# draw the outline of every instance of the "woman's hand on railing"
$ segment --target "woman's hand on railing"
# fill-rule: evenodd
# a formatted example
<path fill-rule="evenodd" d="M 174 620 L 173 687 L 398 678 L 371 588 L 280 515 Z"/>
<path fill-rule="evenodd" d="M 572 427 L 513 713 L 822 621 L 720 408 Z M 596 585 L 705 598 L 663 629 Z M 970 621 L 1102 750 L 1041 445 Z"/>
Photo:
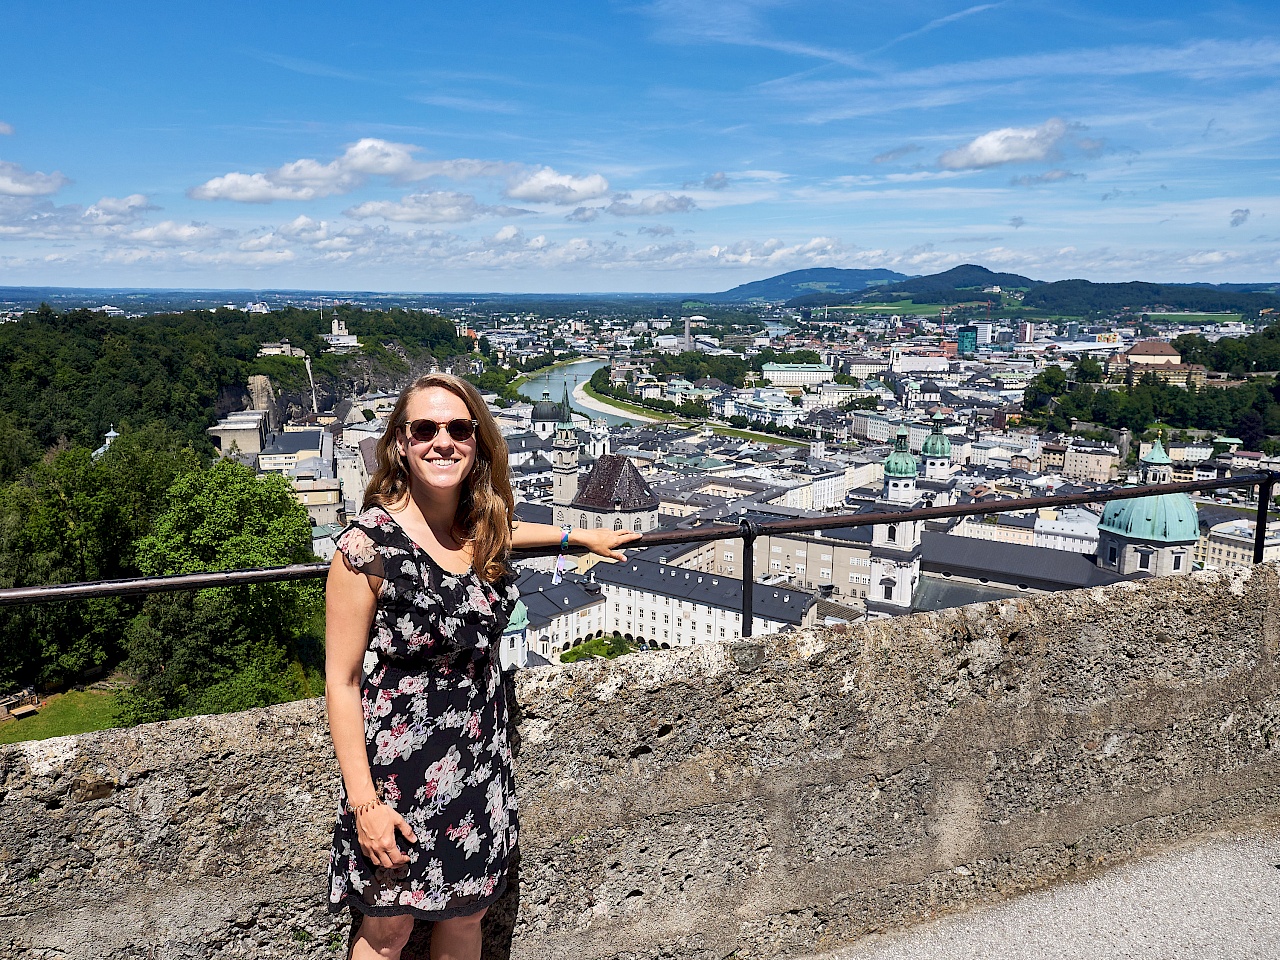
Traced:
<path fill-rule="evenodd" d="M 569 537 L 570 544 L 583 547 L 600 556 L 620 561 L 626 560 L 626 556 L 617 548 L 626 543 L 642 537 L 641 532 L 607 530 L 603 528 L 574 528 Z"/>

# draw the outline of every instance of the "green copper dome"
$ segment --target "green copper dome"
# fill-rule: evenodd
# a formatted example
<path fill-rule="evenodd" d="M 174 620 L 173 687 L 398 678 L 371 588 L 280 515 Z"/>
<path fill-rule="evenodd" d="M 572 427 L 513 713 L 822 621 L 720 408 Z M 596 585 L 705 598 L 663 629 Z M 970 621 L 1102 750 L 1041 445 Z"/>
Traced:
<path fill-rule="evenodd" d="M 527 609 L 522 600 L 517 600 L 512 612 L 508 625 L 504 630 L 504 633 L 515 633 L 527 628 L 529 622 L 528 618 Z"/>
<path fill-rule="evenodd" d="M 1130 539 L 1150 543 L 1192 543 L 1199 539 L 1199 525 L 1196 507 L 1186 493 L 1172 493 L 1111 502 L 1106 505 L 1099 524 L 1099 531 L 1113 532 Z M 1151 450 L 1143 460 L 1143 483 L 1159 483 L 1172 481 L 1171 461 L 1158 438 Z"/>
<path fill-rule="evenodd" d="M 933 431 L 925 440 L 922 446 L 922 455 L 931 458 L 944 458 L 949 459 L 952 451 L 951 442 L 942 432 L 943 417 L 938 413 L 933 419 Z"/>
<path fill-rule="evenodd" d="M 908 444 L 908 429 L 904 426 L 899 428 L 893 452 L 889 454 L 884 465 L 884 473 L 885 477 L 914 478 L 918 473 L 918 465 L 916 460 L 909 451 Z"/>

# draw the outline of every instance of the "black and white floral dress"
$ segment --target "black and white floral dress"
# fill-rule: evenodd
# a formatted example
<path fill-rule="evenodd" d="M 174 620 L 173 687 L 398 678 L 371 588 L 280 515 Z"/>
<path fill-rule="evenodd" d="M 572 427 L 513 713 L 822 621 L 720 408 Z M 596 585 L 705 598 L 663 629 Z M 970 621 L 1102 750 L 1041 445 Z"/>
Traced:
<path fill-rule="evenodd" d="M 498 656 L 501 636 L 519 596 L 511 577 L 488 585 L 473 573 L 455 574 L 444 570 L 412 540 L 388 512 L 377 506 L 357 516 L 336 544 L 355 570 L 383 578 L 365 657 L 361 692 L 369 766 L 382 799 L 409 822 L 418 842 L 397 839 L 410 862 L 394 869 L 375 866 L 362 853 L 343 785 L 330 862 L 329 910 L 336 913 L 346 905 L 369 916 L 411 915 L 432 921 L 470 914 L 494 902 L 505 888 L 507 866 L 517 842 L 517 817 L 507 707 Z"/>

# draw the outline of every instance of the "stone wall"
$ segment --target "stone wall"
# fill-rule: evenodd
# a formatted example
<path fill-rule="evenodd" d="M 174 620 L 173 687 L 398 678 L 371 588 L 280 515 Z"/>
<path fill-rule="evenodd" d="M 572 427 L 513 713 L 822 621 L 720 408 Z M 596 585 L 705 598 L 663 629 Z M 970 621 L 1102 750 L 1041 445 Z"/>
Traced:
<path fill-rule="evenodd" d="M 1191 837 L 1228 829 L 1274 810 L 1280 795 L 1280 676 L 1277 672 L 1277 569 L 1267 566 L 1233 575 L 1205 574 L 981 605 L 834 631 L 820 630 L 522 673 L 518 681 L 524 860 L 511 896 L 486 921 L 490 955 L 541 960 L 769 957 L 833 947 L 867 933 L 1038 886 Z M 319 701 L 0 748 L 0 957 L 342 957 L 348 926 L 323 912 L 324 875 L 336 774 Z"/>

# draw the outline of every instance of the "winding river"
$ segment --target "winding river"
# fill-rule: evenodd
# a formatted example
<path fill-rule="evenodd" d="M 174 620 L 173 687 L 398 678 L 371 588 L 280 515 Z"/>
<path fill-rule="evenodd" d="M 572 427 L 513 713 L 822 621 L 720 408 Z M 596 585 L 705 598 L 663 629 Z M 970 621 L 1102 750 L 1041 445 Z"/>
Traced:
<path fill-rule="evenodd" d="M 614 414 L 597 412 L 583 408 L 573 400 L 573 392 L 576 386 L 588 380 L 595 370 L 608 365 L 608 361 L 598 360 L 583 360 L 547 370 L 531 378 L 519 388 L 519 392 L 528 399 L 535 401 L 541 400 L 544 391 L 548 391 L 554 401 L 561 401 L 566 385 L 570 395 L 570 405 L 577 412 L 592 419 L 603 417 L 610 425 L 635 424 L 636 420 Z"/>

